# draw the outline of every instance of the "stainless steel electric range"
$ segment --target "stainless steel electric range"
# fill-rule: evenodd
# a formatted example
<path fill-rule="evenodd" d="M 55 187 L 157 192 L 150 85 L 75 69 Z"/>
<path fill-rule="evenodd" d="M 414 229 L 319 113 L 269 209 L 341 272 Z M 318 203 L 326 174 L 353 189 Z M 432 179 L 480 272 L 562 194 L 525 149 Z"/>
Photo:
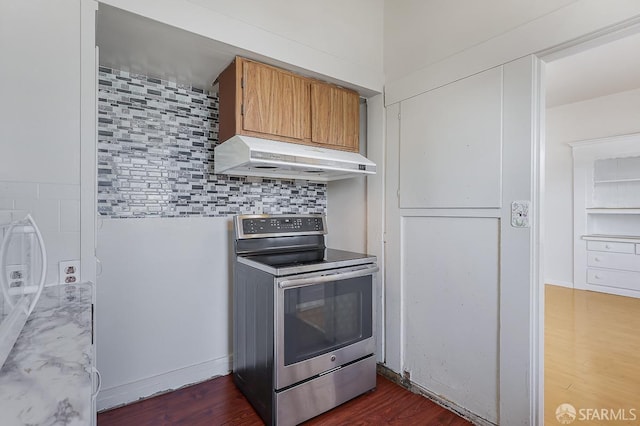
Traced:
<path fill-rule="evenodd" d="M 325 248 L 326 221 L 323 215 L 243 215 L 234 218 L 235 233 L 233 355 L 233 369 L 234 381 L 266 423 L 281 426 L 298 424 L 374 388 L 376 384 L 373 329 L 373 282 L 377 269 L 375 256 Z"/>

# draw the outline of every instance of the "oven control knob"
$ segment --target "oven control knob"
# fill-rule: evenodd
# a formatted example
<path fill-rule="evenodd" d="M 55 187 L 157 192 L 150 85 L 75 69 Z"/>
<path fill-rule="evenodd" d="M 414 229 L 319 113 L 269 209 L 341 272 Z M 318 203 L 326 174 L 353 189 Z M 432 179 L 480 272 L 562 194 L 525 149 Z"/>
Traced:
<path fill-rule="evenodd" d="M 336 356 L 335 355 L 331 355 L 330 359 L 332 362 L 336 360 Z"/>

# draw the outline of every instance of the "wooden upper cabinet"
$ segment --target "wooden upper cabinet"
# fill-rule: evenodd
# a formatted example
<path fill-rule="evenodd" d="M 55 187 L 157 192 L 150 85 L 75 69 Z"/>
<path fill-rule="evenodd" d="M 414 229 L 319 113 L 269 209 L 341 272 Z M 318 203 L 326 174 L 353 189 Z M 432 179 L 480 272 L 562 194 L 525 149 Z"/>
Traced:
<path fill-rule="evenodd" d="M 274 67 L 242 58 L 237 56 L 233 63 L 218 76 L 219 88 L 219 140 L 224 141 L 237 134 L 352 151 L 359 151 L 359 98 L 357 93 L 340 87 L 305 77 Z"/>
<path fill-rule="evenodd" d="M 304 139 L 308 137 L 309 119 L 309 82 L 303 77 L 255 62 L 245 61 L 243 67 L 243 129 L 246 131 L 262 133 L 297 139 Z"/>
<path fill-rule="evenodd" d="M 359 97 L 356 92 L 320 82 L 313 82 L 311 86 L 311 138 L 312 142 L 339 147 L 351 151 L 357 151 L 359 147 Z"/>

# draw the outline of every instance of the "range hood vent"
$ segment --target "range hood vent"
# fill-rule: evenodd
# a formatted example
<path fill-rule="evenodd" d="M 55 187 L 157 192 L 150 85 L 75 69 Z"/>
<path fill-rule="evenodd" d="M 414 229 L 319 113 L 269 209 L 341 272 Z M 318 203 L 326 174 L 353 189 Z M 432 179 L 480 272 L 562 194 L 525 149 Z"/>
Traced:
<path fill-rule="evenodd" d="M 300 179 L 323 182 L 354 177 L 376 173 L 376 165 L 360 154 L 305 145 L 282 142 L 240 135 L 236 135 L 215 148 L 214 161 L 214 170 L 216 174 L 224 174 L 242 176 L 252 176 L 287 179 Z"/>

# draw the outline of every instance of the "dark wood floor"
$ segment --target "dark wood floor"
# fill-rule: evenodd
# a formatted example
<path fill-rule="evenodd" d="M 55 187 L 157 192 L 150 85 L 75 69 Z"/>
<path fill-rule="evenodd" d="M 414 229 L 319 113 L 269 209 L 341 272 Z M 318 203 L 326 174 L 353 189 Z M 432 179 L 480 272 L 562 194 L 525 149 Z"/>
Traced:
<path fill-rule="evenodd" d="M 98 426 L 109 426 L 208 425 L 262 425 L 263 423 L 247 401 L 234 385 L 231 374 L 148 399 L 120 408 L 98 414 Z M 354 399 L 328 412 L 308 421 L 304 425 L 468 425 L 470 423 L 427 399 L 419 395 L 414 394 L 378 375 L 376 390 Z"/>

